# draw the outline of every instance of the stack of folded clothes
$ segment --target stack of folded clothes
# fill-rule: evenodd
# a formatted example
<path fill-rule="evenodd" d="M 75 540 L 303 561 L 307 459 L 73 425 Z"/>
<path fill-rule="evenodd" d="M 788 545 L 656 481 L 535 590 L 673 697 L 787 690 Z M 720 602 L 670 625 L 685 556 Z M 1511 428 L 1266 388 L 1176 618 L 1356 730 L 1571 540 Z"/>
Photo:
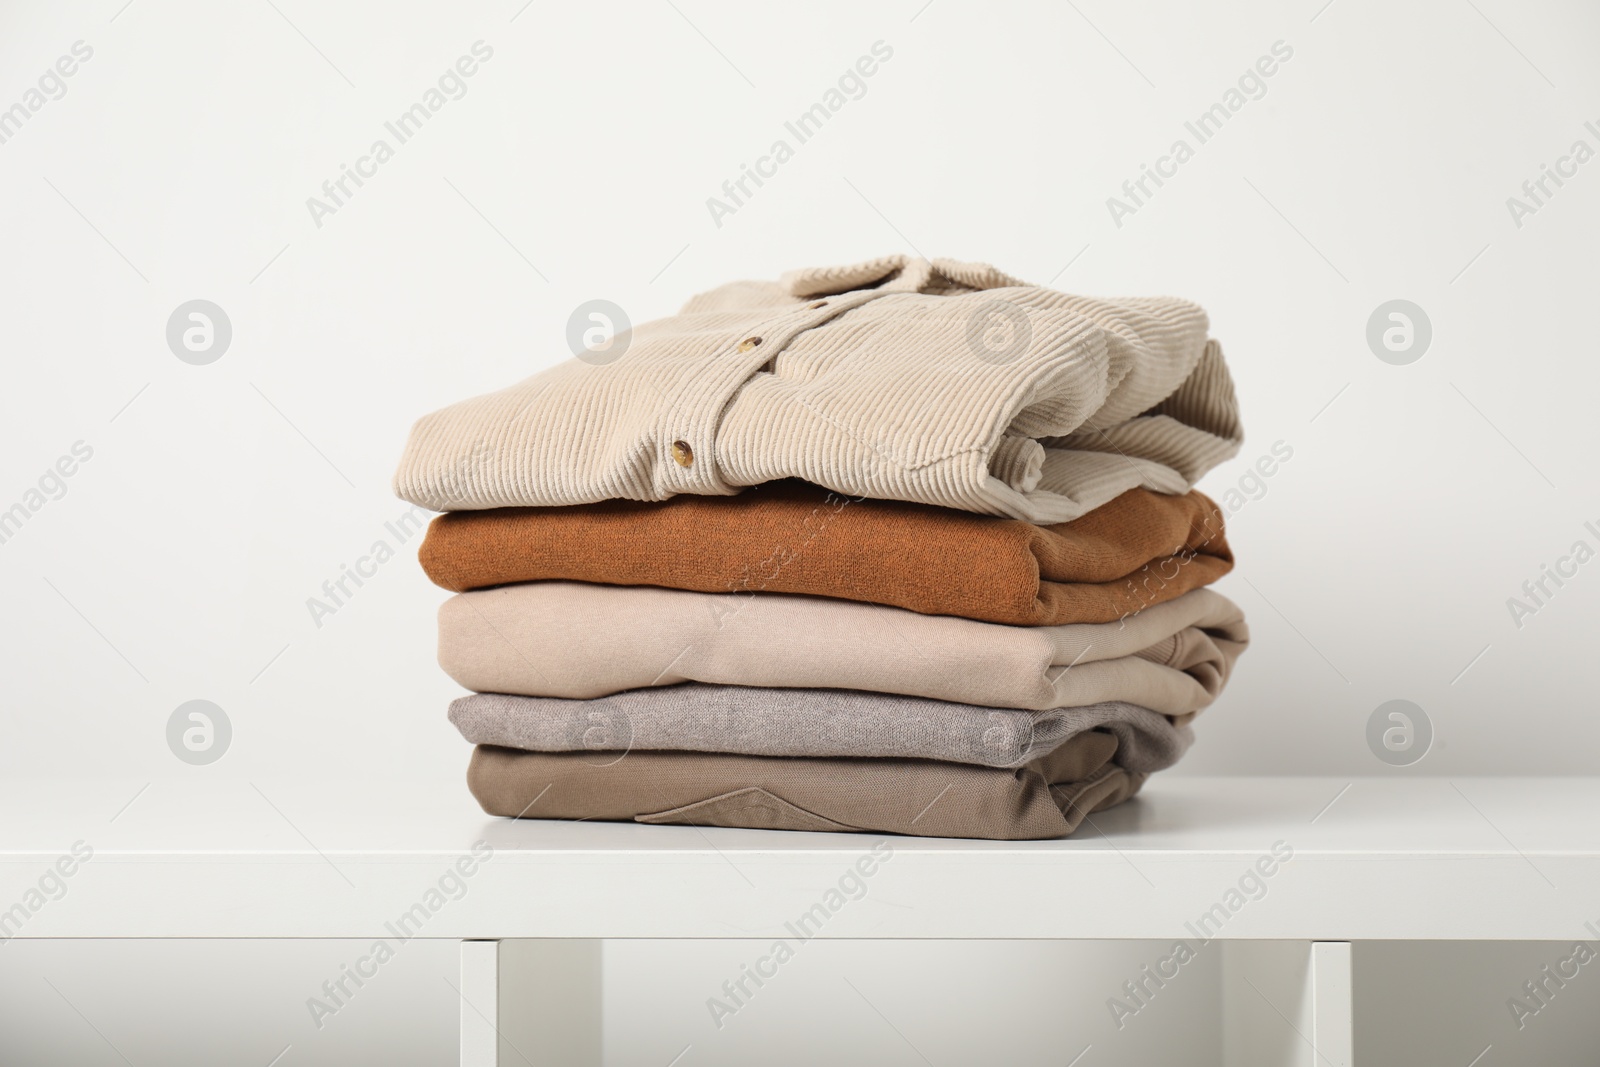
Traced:
<path fill-rule="evenodd" d="M 512 816 L 1011 839 L 1062 837 L 1178 760 L 1192 742 L 1191 720 L 1218 696 L 1248 638 L 1240 609 L 1207 587 L 1233 567 L 1218 508 L 1191 484 L 1237 450 L 1242 436 L 1230 377 L 1200 308 L 1171 298 L 1096 300 L 1030 286 L 984 265 L 890 257 L 846 267 L 791 272 L 778 282 L 736 282 L 693 299 L 679 315 L 636 328 L 621 359 L 575 358 L 502 391 L 442 409 L 414 427 L 395 484 L 402 498 L 438 511 L 419 554 L 430 579 L 457 594 L 440 608 L 440 662 L 471 694 L 452 703 L 449 718 L 475 746 L 467 782 L 487 813 Z"/>

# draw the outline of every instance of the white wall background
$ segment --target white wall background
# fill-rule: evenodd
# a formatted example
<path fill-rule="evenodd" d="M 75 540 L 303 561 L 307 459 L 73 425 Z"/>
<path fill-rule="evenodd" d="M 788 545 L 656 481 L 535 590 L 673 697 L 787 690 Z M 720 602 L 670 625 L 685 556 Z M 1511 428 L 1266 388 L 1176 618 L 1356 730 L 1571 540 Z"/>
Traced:
<path fill-rule="evenodd" d="M 1600 160 L 1587 163 L 1519 228 L 1505 202 L 1581 139 L 1600 151 L 1600 8 L 1579 2 L 1468 0 L 1107 4 L 943 0 L 789 5 L 653 0 L 608 4 L 102 1 L 0 5 L 0 110 L 82 40 L 94 54 L 1 147 L 0 510 L 18 502 L 80 440 L 94 455 L 0 550 L 6 696 L 0 774 L 192 781 L 199 776 L 336 775 L 390 783 L 461 774 L 467 751 L 442 714 L 455 689 L 432 662 L 434 590 L 405 550 L 319 628 L 305 603 L 405 510 L 386 487 L 409 423 L 432 407 L 505 384 L 564 358 L 567 316 L 581 301 L 605 296 L 642 322 L 721 281 L 905 250 L 988 261 L 1031 280 L 1095 294 L 1182 294 L 1206 305 L 1239 383 L 1249 437 L 1242 456 L 1202 484 L 1220 495 L 1280 439 L 1295 453 L 1231 523 L 1240 566 L 1220 587 L 1250 612 L 1256 642 L 1179 773 L 1593 773 L 1600 561 L 1584 567 L 1518 628 L 1505 602 L 1580 539 L 1600 549 L 1593 396 L 1600 383 L 1590 322 L 1600 218 Z M 894 51 L 865 89 L 720 228 L 705 205 L 878 40 Z M 1120 228 L 1105 204 L 1280 40 L 1294 50 L 1266 87 Z M 319 228 L 305 205 L 481 39 L 494 54 L 432 120 Z M 1427 759 L 1400 772 L 1375 760 L 1364 739 L 1368 715 L 1393 697 L 1419 703 L 1438 733 Z M 222 705 L 235 729 L 226 758 L 199 769 L 175 760 L 164 740 L 168 715 L 194 697 Z M 1408 367 L 1379 362 L 1364 339 L 1372 309 L 1394 297 L 1415 301 L 1433 321 L 1432 348 Z M 0 989 L 88 965 L 139 970 L 137 950 L 10 946 L 0 956 Z M 164 340 L 168 315 L 196 297 L 226 309 L 232 346 L 209 366 L 180 363 Z M 449 1013 L 412 1011 L 402 993 L 364 1025 L 434 1027 L 409 1050 L 449 1048 Z M 670 1035 L 675 1024 L 642 984 L 622 982 L 631 1034 Z M 995 967 L 1070 970 L 1067 947 L 970 949 Z M 1039 1048 L 1065 1062 L 1066 1022 L 1033 1019 Z M 316 974 L 310 945 L 250 949 Z M 642 949 L 617 948 L 614 972 L 648 974 Z M 910 948 L 876 965 L 926 972 Z M 617 1063 L 653 1061 L 620 1034 Z M 335 1042 L 295 1055 L 337 1061 Z M 1010 1018 L 978 998 L 978 1017 Z"/>

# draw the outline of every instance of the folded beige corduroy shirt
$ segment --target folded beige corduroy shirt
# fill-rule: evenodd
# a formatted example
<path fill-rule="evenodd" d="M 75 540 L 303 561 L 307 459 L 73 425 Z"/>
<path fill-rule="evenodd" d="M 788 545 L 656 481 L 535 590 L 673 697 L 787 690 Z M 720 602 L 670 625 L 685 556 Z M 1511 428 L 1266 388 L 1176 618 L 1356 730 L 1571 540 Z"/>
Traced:
<path fill-rule="evenodd" d="M 1172 298 L 1093 299 L 1030 286 L 987 265 L 891 256 L 846 267 L 793 271 L 778 282 L 737 282 L 693 298 L 678 315 L 634 328 L 624 355 L 609 364 L 592 355 L 568 360 L 504 390 L 458 403 L 418 420 L 394 481 L 399 496 L 433 510 L 572 505 L 611 499 L 660 500 L 679 494 L 730 495 L 747 486 L 794 476 L 854 496 L 915 501 L 1043 523 L 1068 522 L 1135 486 L 1176 494 L 1237 451 L 1242 437 L 1232 383 L 1217 342 L 1207 340 L 1207 317 L 1197 305 Z"/>

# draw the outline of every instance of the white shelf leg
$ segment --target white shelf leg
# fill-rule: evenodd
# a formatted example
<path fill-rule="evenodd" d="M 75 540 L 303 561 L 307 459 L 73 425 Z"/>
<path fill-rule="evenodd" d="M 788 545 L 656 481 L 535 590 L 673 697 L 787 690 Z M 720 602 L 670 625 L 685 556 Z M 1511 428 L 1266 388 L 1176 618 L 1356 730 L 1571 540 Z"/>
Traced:
<path fill-rule="evenodd" d="M 498 1054 L 499 942 L 491 940 L 466 940 L 461 943 L 460 996 L 460 1067 L 498 1067 L 500 1062 Z"/>
<path fill-rule="evenodd" d="M 1311 1041 L 1318 1054 L 1318 1062 L 1329 1067 L 1352 1067 L 1354 1057 L 1352 955 L 1352 945 L 1348 942 L 1313 942 L 1311 947 L 1312 1023 Z"/>
<path fill-rule="evenodd" d="M 1232 1067 L 1353 1067 L 1353 1038 L 1351 946 L 1349 942 L 1233 941 L 1223 945 L 1224 1061 Z"/>
<path fill-rule="evenodd" d="M 520 1067 L 549 1064 L 564 1067 L 599 1067 L 601 1060 L 601 941 L 596 939 L 508 939 L 461 942 L 461 1067 Z"/>

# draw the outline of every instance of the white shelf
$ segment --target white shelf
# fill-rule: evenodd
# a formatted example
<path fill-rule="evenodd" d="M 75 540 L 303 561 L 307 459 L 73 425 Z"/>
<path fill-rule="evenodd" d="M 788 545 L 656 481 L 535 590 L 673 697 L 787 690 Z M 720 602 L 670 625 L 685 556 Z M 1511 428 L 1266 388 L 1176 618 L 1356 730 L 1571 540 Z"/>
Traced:
<path fill-rule="evenodd" d="M 832 913 L 819 935 L 832 938 L 1195 938 L 1191 927 L 1279 840 L 1295 851 L 1266 883 L 1266 893 L 1229 914 L 1216 934 L 1225 939 L 1570 939 L 1594 937 L 1583 924 L 1600 919 L 1600 779 L 1224 779 L 1159 776 L 1135 802 L 1102 814 L 1071 840 L 1016 843 L 493 819 L 480 813 L 460 783 L 357 785 L 225 782 L 106 782 L 12 781 L 0 786 L 0 902 L 17 902 L 74 840 L 88 841 L 95 856 L 13 934 L 24 937 L 377 937 L 480 840 L 493 845 L 494 855 L 466 882 L 468 891 L 427 918 L 418 935 L 441 938 L 770 937 L 820 900 L 856 860 L 887 839 L 894 856 L 867 880 L 867 894 Z"/>

